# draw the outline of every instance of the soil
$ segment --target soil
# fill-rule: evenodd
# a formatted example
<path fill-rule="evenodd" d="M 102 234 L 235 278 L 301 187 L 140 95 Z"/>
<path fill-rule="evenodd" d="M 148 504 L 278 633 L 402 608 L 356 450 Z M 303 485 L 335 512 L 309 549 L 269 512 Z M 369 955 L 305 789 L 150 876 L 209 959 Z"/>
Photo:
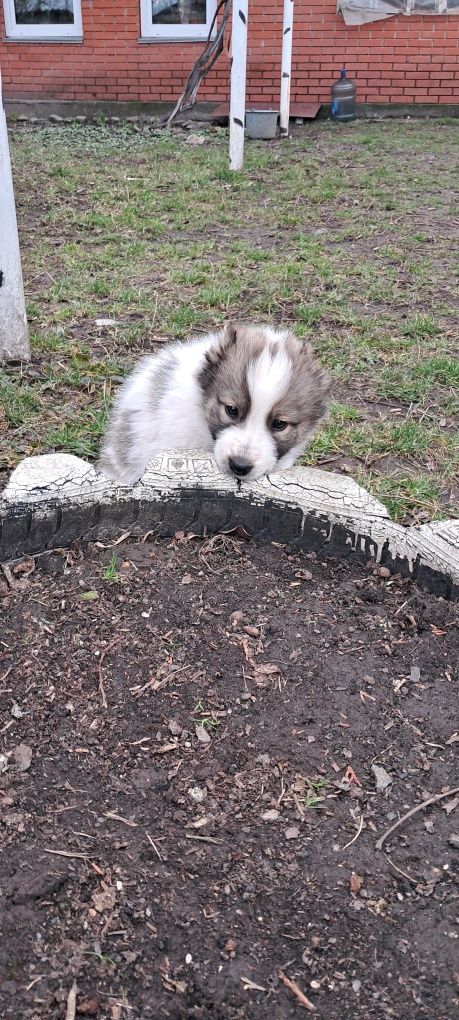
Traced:
<path fill-rule="evenodd" d="M 0 766 L 3 853 L 0 860 L 0 993 L 4 1020 L 198 1018 L 202 1020 L 283 1020 L 315 1013 L 322 1020 L 453 1018 L 459 1006 L 458 919 L 453 887 L 459 844 L 457 721 L 458 606 L 435 598 L 372 564 L 328 561 L 275 544 L 263 546 L 235 534 L 204 539 L 178 533 L 173 541 L 125 540 L 108 548 L 97 542 L 23 561 L 0 576 L 2 602 L 0 696 L 3 749 Z M 403 821 L 377 850 L 377 840 L 410 809 L 438 794 L 448 795 Z"/>

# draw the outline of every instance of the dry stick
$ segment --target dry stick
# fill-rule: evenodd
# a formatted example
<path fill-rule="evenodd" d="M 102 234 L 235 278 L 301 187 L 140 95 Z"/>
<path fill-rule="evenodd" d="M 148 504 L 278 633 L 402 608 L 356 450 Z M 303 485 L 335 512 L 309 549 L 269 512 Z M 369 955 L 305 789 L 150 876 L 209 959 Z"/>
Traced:
<path fill-rule="evenodd" d="M 103 708 L 107 710 L 108 706 L 103 679 L 102 666 L 107 653 L 113 649 L 117 643 L 121 640 L 121 636 L 118 636 L 102 650 L 98 664 L 99 686 L 99 691 L 101 695 Z"/>
<path fill-rule="evenodd" d="M 376 842 L 375 847 L 377 850 L 381 850 L 384 843 L 389 836 L 401 825 L 410 818 L 420 811 L 448 797 L 452 797 L 459 792 L 459 786 L 430 798 L 427 800 L 411 809 L 391 826 Z"/>
<path fill-rule="evenodd" d="M 342 848 L 342 852 L 348 848 L 357 840 L 361 833 L 363 826 L 363 813 L 360 817 L 359 826 L 357 831 L 353 838 Z"/>
<path fill-rule="evenodd" d="M 306 997 L 299 987 L 296 982 L 291 980 L 284 974 L 282 970 L 278 970 L 278 974 L 279 978 L 284 984 L 295 996 L 302 1005 L 311 1012 L 315 1011 L 315 1007 L 311 1001 Z"/>
<path fill-rule="evenodd" d="M 73 853 L 68 851 L 60 850 L 56 850 L 48 848 L 43 848 L 43 852 L 54 855 L 68 858 L 73 859 L 77 859 L 90 860 L 91 857 L 96 855 L 77 852 Z"/>
<path fill-rule="evenodd" d="M 170 115 L 161 122 L 159 126 L 168 127 L 181 112 L 191 109 L 195 104 L 197 92 L 202 81 L 210 71 L 223 50 L 223 38 L 226 25 L 231 10 L 232 0 L 220 0 L 210 28 L 205 48 L 193 67 L 188 78 L 183 91 Z M 211 39 L 217 17 L 223 7 L 223 12 L 221 22 L 214 39 Z"/>
<path fill-rule="evenodd" d="M 161 863 L 163 860 L 163 858 L 156 844 L 149 834 L 150 833 L 146 833 L 146 836 L 160 861 Z"/>
<path fill-rule="evenodd" d="M 77 984 L 75 979 L 68 994 L 67 1003 L 67 1007 L 66 1016 L 65 1020 L 75 1020 L 76 1010 Z"/>

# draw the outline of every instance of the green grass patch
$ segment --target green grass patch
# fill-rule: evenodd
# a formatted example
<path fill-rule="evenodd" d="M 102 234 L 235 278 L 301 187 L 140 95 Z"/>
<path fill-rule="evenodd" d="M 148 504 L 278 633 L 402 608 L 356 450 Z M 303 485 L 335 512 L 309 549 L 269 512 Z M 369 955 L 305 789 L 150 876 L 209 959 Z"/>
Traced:
<path fill-rule="evenodd" d="M 451 512 L 457 490 L 458 350 L 452 327 L 457 315 L 457 265 L 450 230 L 458 151 L 456 123 L 448 121 L 357 123 L 339 131 L 330 123 L 316 123 L 300 136 L 275 145 L 248 141 L 244 174 L 229 171 L 226 132 L 209 133 L 204 146 L 190 147 L 186 132 L 158 130 L 148 123 L 135 132 L 131 125 L 79 124 L 11 130 L 14 179 L 33 356 L 29 370 L 4 369 L 0 378 L 0 432 L 6 470 L 27 453 L 59 449 L 92 459 L 97 455 L 111 393 L 133 361 L 158 343 L 218 327 L 230 317 L 284 323 L 310 342 L 334 378 L 335 398 L 329 417 L 311 444 L 305 461 L 337 469 L 347 460 L 399 520 Z"/>

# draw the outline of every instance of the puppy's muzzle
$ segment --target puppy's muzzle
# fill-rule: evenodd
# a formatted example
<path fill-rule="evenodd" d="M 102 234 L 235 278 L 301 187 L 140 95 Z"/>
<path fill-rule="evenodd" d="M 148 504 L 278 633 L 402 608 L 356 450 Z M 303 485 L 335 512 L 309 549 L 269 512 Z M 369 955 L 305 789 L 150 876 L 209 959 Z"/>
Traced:
<path fill-rule="evenodd" d="M 253 464 L 242 457 L 229 457 L 228 463 L 230 471 L 238 478 L 246 477 L 253 468 Z"/>

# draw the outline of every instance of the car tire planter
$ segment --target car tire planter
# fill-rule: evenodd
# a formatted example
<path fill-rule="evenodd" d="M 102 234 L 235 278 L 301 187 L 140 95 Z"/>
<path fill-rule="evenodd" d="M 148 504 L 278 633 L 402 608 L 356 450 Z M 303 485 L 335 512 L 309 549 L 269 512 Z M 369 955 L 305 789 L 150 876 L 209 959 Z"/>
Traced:
<path fill-rule="evenodd" d="M 233 480 L 219 473 L 212 458 L 205 453 L 171 453 L 154 458 L 140 482 L 132 488 L 117 486 L 88 463 L 72 455 L 59 453 L 28 458 L 18 464 L 0 498 L 0 561 L 7 561 L 67 545 L 78 539 L 113 539 L 123 532 L 138 536 L 149 532 L 166 537 L 180 530 L 191 530 L 198 534 L 224 532 L 239 527 L 260 540 L 278 540 L 328 556 L 373 560 L 390 571 L 411 578 L 443 598 L 459 598 L 459 520 L 450 520 L 406 528 L 392 522 L 385 507 L 348 477 L 300 466 L 237 488 Z"/>

